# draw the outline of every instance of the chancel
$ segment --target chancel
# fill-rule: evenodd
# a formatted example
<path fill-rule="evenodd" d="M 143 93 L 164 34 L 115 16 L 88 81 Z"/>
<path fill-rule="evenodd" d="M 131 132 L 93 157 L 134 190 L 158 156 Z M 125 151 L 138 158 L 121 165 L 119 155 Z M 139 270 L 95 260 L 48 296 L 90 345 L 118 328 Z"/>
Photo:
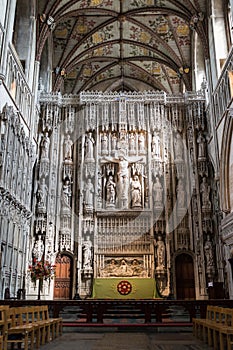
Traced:
<path fill-rule="evenodd" d="M 205 300 L 213 298 L 233 299 L 232 258 L 233 240 L 233 163 L 232 72 L 233 68 L 232 29 L 233 3 L 227 0 L 210 1 L 128 0 L 69 1 L 3 0 L 1 4 L 0 23 L 0 214 L 1 273 L 0 297 L 38 299 L 38 285 L 41 300 L 99 299 L 118 300 L 158 300 L 162 299 Z M 49 265 L 55 274 L 47 273 Z"/>

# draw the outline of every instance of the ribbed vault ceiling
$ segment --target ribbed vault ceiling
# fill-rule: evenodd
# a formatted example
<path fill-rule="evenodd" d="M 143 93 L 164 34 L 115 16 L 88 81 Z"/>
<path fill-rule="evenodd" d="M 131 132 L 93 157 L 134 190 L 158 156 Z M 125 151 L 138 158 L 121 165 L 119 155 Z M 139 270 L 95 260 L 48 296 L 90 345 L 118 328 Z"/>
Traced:
<path fill-rule="evenodd" d="M 206 23 L 206 0 L 82 0 L 78 1 L 66 0 L 52 0 L 48 1 L 39 1 L 39 9 L 40 24 L 38 30 L 38 36 L 37 59 L 40 60 L 47 40 L 53 51 L 52 59 L 53 73 L 53 90 L 65 93 L 79 93 L 84 90 L 134 90 L 138 91 L 154 89 L 176 94 L 185 90 L 192 90 L 192 82 L 194 51 L 194 34 L 197 33 L 203 46 L 203 51 L 207 56 Z"/>

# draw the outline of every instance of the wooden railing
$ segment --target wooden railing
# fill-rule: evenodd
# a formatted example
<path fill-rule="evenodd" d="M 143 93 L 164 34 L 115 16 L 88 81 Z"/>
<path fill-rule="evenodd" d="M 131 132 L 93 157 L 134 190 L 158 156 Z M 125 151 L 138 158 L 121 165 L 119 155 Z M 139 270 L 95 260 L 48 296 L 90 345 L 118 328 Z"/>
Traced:
<path fill-rule="evenodd" d="M 233 71 L 233 46 L 224 65 L 221 75 L 218 80 L 218 83 L 214 91 L 212 96 L 213 98 L 214 109 L 215 119 L 215 124 L 219 124 L 218 123 L 221 119 L 229 106 L 232 100 L 230 84 L 229 73 Z"/>
<path fill-rule="evenodd" d="M 10 92 L 12 97 L 16 104 L 18 109 L 23 117 L 26 123 L 26 125 L 30 127 L 31 122 L 32 102 L 32 93 L 26 79 L 24 71 L 21 63 L 15 50 L 13 45 L 10 44 L 8 48 L 7 65 L 7 70 L 6 77 L 7 75 L 6 85 Z"/>
<path fill-rule="evenodd" d="M 115 326 L 126 325 L 137 326 L 141 325 L 148 326 L 191 326 L 192 318 L 204 318 L 206 314 L 207 305 L 215 305 L 233 308 L 233 300 L 186 300 L 91 300 L 61 300 L 57 301 L 49 300 L 45 301 L 29 300 L 1 300 L 2 305 L 18 306 L 31 305 L 48 305 L 51 317 L 63 317 L 63 326 Z M 128 317 L 129 323 L 124 323 L 122 319 L 126 320 Z M 129 321 L 137 318 L 137 322 L 131 322 Z M 176 310 L 179 310 L 179 316 L 177 316 Z M 70 317 L 72 310 L 74 317 Z M 110 318 L 111 322 L 109 323 Z"/>

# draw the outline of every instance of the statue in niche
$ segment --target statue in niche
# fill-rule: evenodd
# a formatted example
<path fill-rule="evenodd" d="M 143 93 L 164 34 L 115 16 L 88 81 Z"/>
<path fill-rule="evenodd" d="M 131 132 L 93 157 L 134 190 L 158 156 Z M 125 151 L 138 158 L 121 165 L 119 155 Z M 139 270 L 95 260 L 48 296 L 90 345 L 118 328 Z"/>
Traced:
<path fill-rule="evenodd" d="M 139 207 L 143 206 L 142 205 L 142 192 L 141 183 L 140 183 L 138 175 L 134 175 L 133 178 L 132 180 L 131 178 L 131 192 L 132 208 Z"/>
<path fill-rule="evenodd" d="M 43 257 L 44 253 L 44 244 L 42 240 L 41 235 L 38 235 L 38 241 L 37 239 L 34 245 L 33 252 L 33 257 L 36 258 L 37 261 L 41 261 Z"/>
<path fill-rule="evenodd" d="M 155 205 L 162 204 L 163 204 L 163 188 L 161 183 L 159 177 L 156 177 L 155 182 L 153 186 L 153 201 Z"/>
<path fill-rule="evenodd" d="M 48 134 L 48 132 L 46 132 L 41 141 L 41 158 L 43 159 L 47 159 L 49 158 L 49 154 L 50 140 Z"/>
<path fill-rule="evenodd" d="M 207 208 L 210 209 L 211 207 L 211 203 L 209 199 L 210 191 L 210 187 L 207 182 L 206 179 L 207 181 L 206 177 L 204 177 L 201 184 L 200 185 L 200 191 L 202 195 L 202 206 L 203 208 Z"/>
<path fill-rule="evenodd" d="M 90 235 L 89 237 L 88 235 L 86 241 L 84 241 L 83 246 L 83 269 L 92 269 L 92 243 L 90 239 Z"/>
<path fill-rule="evenodd" d="M 101 154 L 107 154 L 108 152 L 108 137 L 106 133 L 104 132 L 101 137 Z"/>
<path fill-rule="evenodd" d="M 179 208 L 184 208 L 185 204 L 185 195 L 184 184 L 182 180 L 180 179 L 179 179 L 177 187 L 177 203 Z"/>
<path fill-rule="evenodd" d="M 207 269 L 213 267 L 214 265 L 213 249 L 212 242 L 210 240 L 209 234 L 207 237 L 206 243 L 205 241 L 204 249 L 206 260 Z"/>
<path fill-rule="evenodd" d="M 124 152 L 127 152 L 128 148 L 127 135 L 126 130 L 125 132 L 124 128 L 120 131 L 120 135 L 118 144 L 118 148 L 124 150 Z"/>
<path fill-rule="evenodd" d="M 46 200 L 47 196 L 48 188 L 45 182 L 45 178 L 42 178 L 41 182 L 38 185 L 38 189 L 36 194 L 38 203 L 38 206 L 43 207 L 47 206 L 46 205 Z"/>
<path fill-rule="evenodd" d="M 115 183 L 112 175 L 110 175 L 108 180 L 106 184 L 106 206 L 109 207 L 114 207 L 115 205 L 116 189 L 116 185 Z"/>
<path fill-rule="evenodd" d="M 64 141 L 64 159 L 71 160 L 72 158 L 72 148 L 73 142 L 70 138 L 70 137 L 69 133 Z"/>
<path fill-rule="evenodd" d="M 174 141 L 175 151 L 175 159 L 178 160 L 182 160 L 183 158 L 183 143 L 181 135 L 178 133 Z"/>
<path fill-rule="evenodd" d="M 161 149 L 160 140 L 159 136 L 157 132 L 154 132 L 153 136 L 152 137 L 152 156 L 158 158 L 160 158 L 161 153 Z"/>
<path fill-rule="evenodd" d="M 116 133 L 113 133 L 111 139 L 111 147 L 112 151 L 115 151 L 117 148 L 117 138 Z"/>
<path fill-rule="evenodd" d="M 129 193 L 128 195 L 129 189 L 129 184 L 128 177 L 124 176 L 126 177 L 119 178 L 121 179 L 118 182 L 117 192 L 118 200 L 118 204 L 121 209 L 127 209 L 128 207 Z"/>
<path fill-rule="evenodd" d="M 85 145 L 86 147 L 86 153 L 85 158 L 89 160 L 95 159 L 94 158 L 94 144 L 95 142 L 91 132 L 89 132 L 86 137 Z"/>
<path fill-rule="evenodd" d="M 117 163 L 118 165 L 118 170 L 117 174 L 118 178 L 117 189 L 117 197 L 120 209 L 121 208 L 126 208 L 126 205 L 128 205 L 128 198 L 129 178 L 129 164 L 130 164 L 134 163 L 143 159 L 144 158 L 136 157 L 129 158 L 125 156 L 119 156 L 119 158 L 111 157 L 106 157 L 102 160 L 109 162 Z"/>
<path fill-rule="evenodd" d="M 85 195 L 84 199 L 85 203 L 86 206 L 93 207 L 93 201 L 94 187 L 91 181 L 91 178 L 88 178 L 87 181 L 88 182 L 84 185 Z"/>
<path fill-rule="evenodd" d="M 205 138 L 200 131 L 197 139 L 198 147 L 198 159 L 200 159 L 205 158 L 206 154 L 205 149 L 206 145 L 205 144 Z"/>
<path fill-rule="evenodd" d="M 145 151 L 145 139 L 143 131 L 142 133 L 141 131 L 138 137 L 138 150 L 139 154 L 143 154 Z"/>
<path fill-rule="evenodd" d="M 71 188 L 71 184 L 69 179 L 67 178 L 66 178 L 62 188 L 63 201 L 65 205 L 70 206 L 70 200 L 72 193 Z"/>
<path fill-rule="evenodd" d="M 99 170 L 98 173 L 98 179 L 97 190 L 97 194 L 100 201 L 102 201 L 102 179 L 104 176 Z"/>
<path fill-rule="evenodd" d="M 136 152 L 136 146 L 135 139 L 135 135 L 134 133 L 130 133 L 129 138 L 129 153 L 131 154 L 135 154 Z"/>
<path fill-rule="evenodd" d="M 165 245 L 164 243 L 161 234 L 160 236 L 159 234 L 157 242 L 156 240 L 154 241 L 155 249 L 155 256 L 157 263 L 157 269 L 164 269 L 165 267 Z"/>

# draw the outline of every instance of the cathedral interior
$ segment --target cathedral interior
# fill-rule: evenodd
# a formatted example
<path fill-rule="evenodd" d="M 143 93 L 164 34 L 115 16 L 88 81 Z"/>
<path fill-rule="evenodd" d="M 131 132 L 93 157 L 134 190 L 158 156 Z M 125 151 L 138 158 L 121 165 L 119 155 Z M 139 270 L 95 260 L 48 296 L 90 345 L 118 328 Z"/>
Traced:
<path fill-rule="evenodd" d="M 196 300 L 215 298 L 233 299 L 233 21 L 233 0 L 39 0 L 0 0 L 0 266 L 0 298 L 24 296 L 28 299 L 37 299 L 38 283 L 42 299 L 106 298 L 119 299 L 129 298 L 136 299 L 166 298 Z"/>

